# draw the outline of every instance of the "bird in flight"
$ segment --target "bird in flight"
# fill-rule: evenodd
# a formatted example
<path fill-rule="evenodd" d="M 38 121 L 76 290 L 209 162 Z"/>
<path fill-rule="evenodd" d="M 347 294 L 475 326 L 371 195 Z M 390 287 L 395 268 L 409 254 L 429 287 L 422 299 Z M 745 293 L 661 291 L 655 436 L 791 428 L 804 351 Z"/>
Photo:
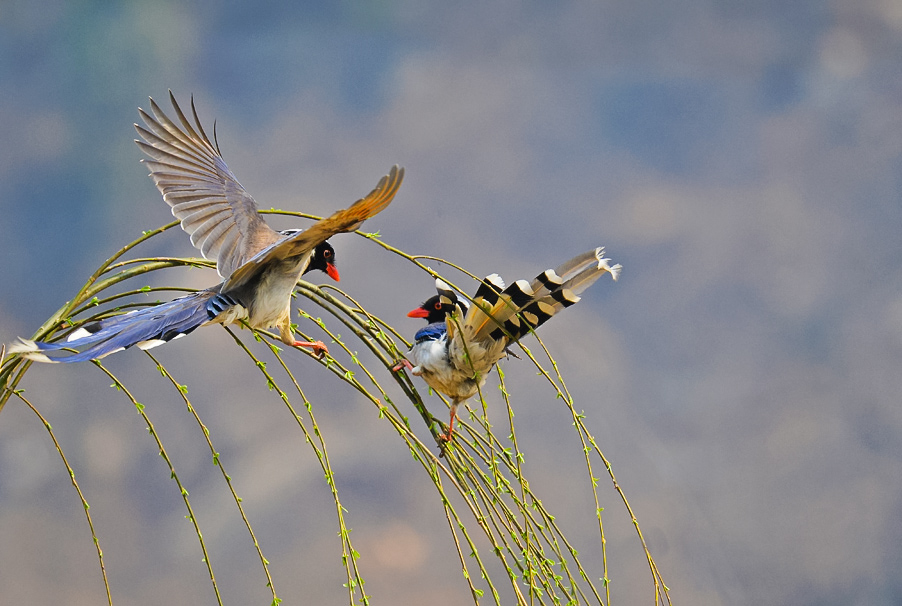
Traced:
<path fill-rule="evenodd" d="M 326 239 L 335 234 L 357 230 L 365 220 L 385 209 L 398 191 L 405 171 L 396 164 L 367 196 L 304 229 L 277 231 L 270 228 L 258 212 L 255 200 L 239 183 L 222 158 L 215 135 L 212 143 L 205 133 L 191 100 L 192 125 L 169 91 L 176 120 L 170 119 L 151 97 L 149 113 L 139 108 L 145 126 L 134 125 L 142 139 L 135 142 L 150 158 L 142 160 L 150 170 L 150 176 L 192 242 L 205 258 L 216 260 L 217 273 L 224 280 L 216 286 L 171 301 L 86 324 L 69 334 L 66 341 L 49 343 L 19 338 L 7 351 L 41 362 L 76 362 L 97 359 L 133 346 L 146 350 L 187 334 L 199 326 L 216 323 L 225 325 L 244 322 L 256 330 L 277 326 L 281 341 L 287 345 L 309 347 L 320 356 L 328 352 L 323 342 L 296 341 L 290 324 L 291 296 L 300 277 L 313 269 L 324 271 L 336 281 L 340 278 L 335 263 L 335 251 Z"/>
<path fill-rule="evenodd" d="M 409 355 L 414 364 L 404 358 L 395 366 L 394 371 L 406 367 L 416 376 L 421 376 L 431 388 L 451 398 L 450 419 L 447 431 L 442 438 L 447 441 L 451 439 L 458 406 L 478 392 L 495 364 L 508 353 L 507 348 L 529 332 L 540 326 L 561 310 L 580 301 L 579 295 L 606 272 L 616 281 L 622 265 L 611 266 L 600 247 L 573 258 L 554 269 L 549 269 L 539 274 L 533 281 L 519 280 L 507 287 L 497 273 L 486 277 L 481 283 L 470 303 L 460 297 L 442 280 L 436 279 L 437 294 L 410 312 L 407 316 L 425 319 L 428 324 L 416 333 Z"/>

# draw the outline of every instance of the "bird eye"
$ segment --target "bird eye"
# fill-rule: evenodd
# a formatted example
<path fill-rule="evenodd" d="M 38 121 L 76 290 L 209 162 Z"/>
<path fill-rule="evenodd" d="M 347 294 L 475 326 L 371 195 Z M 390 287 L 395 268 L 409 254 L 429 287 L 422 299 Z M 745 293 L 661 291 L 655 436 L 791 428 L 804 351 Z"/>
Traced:
<path fill-rule="evenodd" d="M 437 310 L 441 310 L 442 306 L 443 305 L 439 302 L 438 302 L 434 304 L 435 309 Z"/>
<path fill-rule="evenodd" d="M 328 250 L 325 250 L 323 254 L 324 257 L 328 258 L 332 256 L 332 252 Z"/>

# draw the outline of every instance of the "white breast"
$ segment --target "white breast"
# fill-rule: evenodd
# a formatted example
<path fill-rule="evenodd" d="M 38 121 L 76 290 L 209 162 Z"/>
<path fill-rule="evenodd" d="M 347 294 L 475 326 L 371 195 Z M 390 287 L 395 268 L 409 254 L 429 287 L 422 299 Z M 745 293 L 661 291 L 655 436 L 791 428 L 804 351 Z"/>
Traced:
<path fill-rule="evenodd" d="M 249 302 L 248 321 L 252 328 L 267 328 L 277 325 L 286 315 L 290 318 L 291 295 L 298 280 L 307 266 L 312 255 L 312 250 L 301 263 L 293 264 L 289 267 L 274 267 L 265 272 L 256 289 L 253 300 Z"/>
<path fill-rule="evenodd" d="M 478 382 L 474 377 L 474 373 L 468 370 L 464 370 L 451 363 L 446 345 L 447 337 L 436 340 L 429 340 L 414 344 L 410 354 L 416 364 L 413 373 L 422 377 L 431 388 L 458 401 L 464 400 L 476 394 L 479 386 L 485 382 L 485 375 L 480 376 Z"/>

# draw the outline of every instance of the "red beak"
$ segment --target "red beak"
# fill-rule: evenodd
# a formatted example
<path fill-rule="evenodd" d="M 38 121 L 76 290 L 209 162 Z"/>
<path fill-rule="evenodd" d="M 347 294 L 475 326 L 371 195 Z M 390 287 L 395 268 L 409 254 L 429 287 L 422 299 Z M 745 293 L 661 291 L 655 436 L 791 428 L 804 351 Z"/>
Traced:
<path fill-rule="evenodd" d="M 408 317 L 415 318 L 427 318 L 428 314 L 427 310 L 426 310 L 421 307 L 411 310 L 407 315 Z"/>
<path fill-rule="evenodd" d="M 326 272 L 334 281 L 339 282 L 340 280 L 340 276 L 338 271 L 334 264 L 330 263 L 326 263 Z"/>

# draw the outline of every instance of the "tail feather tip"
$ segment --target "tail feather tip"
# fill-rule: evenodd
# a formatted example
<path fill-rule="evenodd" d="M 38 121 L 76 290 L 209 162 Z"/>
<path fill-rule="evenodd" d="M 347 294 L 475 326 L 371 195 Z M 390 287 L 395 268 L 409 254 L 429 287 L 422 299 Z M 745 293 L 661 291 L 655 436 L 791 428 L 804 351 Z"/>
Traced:
<path fill-rule="evenodd" d="M 25 354 L 37 352 L 38 348 L 35 342 L 32 340 L 17 337 L 16 341 L 8 345 L 7 350 L 7 354 Z"/>
<path fill-rule="evenodd" d="M 496 273 L 493 273 L 485 277 L 484 281 L 488 282 L 494 285 L 495 287 L 503 290 L 506 286 L 504 281 L 500 275 Z"/>
<path fill-rule="evenodd" d="M 23 357 L 33 361 L 45 363 L 56 363 L 60 361 L 53 359 L 44 354 L 39 352 L 29 352 L 27 353 L 23 353 L 22 356 Z"/>
<path fill-rule="evenodd" d="M 604 246 L 595 248 L 595 257 L 598 263 L 597 268 L 600 270 L 604 270 L 611 274 L 613 280 L 616 282 L 622 269 L 622 264 L 617 264 L 611 267 L 610 263 L 611 259 L 603 256 L 605 252 Z"/>
<path fill-rule="evenodd" d="M 35 341 L 18 337 L 14 343 L 8 345 L 6 350 L 9 355 L 18 354 L 22 357 L 33 361 L 47 363 L 53 363 L 58 362 L 45 354 L 40 352 L 40 349 Z"/>

